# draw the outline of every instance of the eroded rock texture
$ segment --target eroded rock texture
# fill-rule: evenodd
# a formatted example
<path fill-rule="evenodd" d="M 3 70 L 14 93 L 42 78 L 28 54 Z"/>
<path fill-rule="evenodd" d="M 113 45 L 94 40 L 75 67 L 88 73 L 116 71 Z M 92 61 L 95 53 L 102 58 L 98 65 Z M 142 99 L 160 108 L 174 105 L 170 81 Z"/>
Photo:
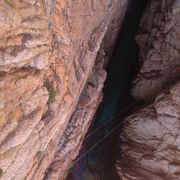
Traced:
<path fill-rule="evenodd" d="M 93 115 L 102 97 L 102 89 L 106 74 L 103 69 L 104 61 L 107 62 L 112 50 L 117 33 L 125 14 L 127 8 L 130 1 L 124 0 L 107 0 L 105 1 L 85 0 L 0 0 L 0 70 L 1 74 L 0 79 L 0 171 L 3 175 L 1 180 L 39 180 L 44 179 L 49 180 L 64 179 L 73 160 L 78 153 L 84 136 L 87 130 Z M 95 58 L 96 62 L 94 67 Z"/>
<path fill-rule="evenodd" d="M 180 180 L 180 165 L 179 160 L 180 154 L 180 129 L 179 125 L 180 117 L 180 100 L 179 96 L 180 92 L 180 82 L 174 86 L 167 92 L 159 94 L 156 98 L 154 102 L 148 106 L 132 116 L 128 117 L 127 122 L 123 128 L 123 131 L 121 135 L 120 155 L 117 164 L 117 168 L 120 176 L 122 180 L 176 180 Z"/>
<path fill-rule="evenodd" d="M 178 40 L 180 36 L 180 20 L 179 22 L 180 15 L 179 13 L 180 9 L 179 5 L 180 1 L 176 0 L 154 0 L 149 3 L 141 20 L 140 26 L 136 40 L 140 47 L 140 60 L 142 64 L 141 72 L 136 78 L 134 82 L 134 86 L 132 92 L 135 98 L 140 99 L 146 100 L 150 98 L 154 95 L 161 89 L 165 86 L 179 77 L 180 67 L 179 68 L 180 62 L 180 41 Z"/>
<path fill-rule="evenodd" d="M 136 78 L 132 92 L 135 98 L 147 101 L 149 99 L 155 96 L 155 100 L 152 99 L 149 105 L 127 118 L 122 130 L 120 137 L 119 155 L 116 166 L 120 179 L 125 180 L 180 180 L 180 163 L 179 159 L 180 155 L 180 125 L 179 127 L 180 119 L 180 100 L 179 96 L 180 92 L 180 84 L 179 82 L 174 85 L 173 82 L 179 80 L 179 66 L 180 62 L 179 53 L 179 41 L 180 13 L 180 0 L 165 0 L 161 1 L 151 0 L 142 18 L 139 31 L 136 38 L 138 43 L 140 46 L 140 53 L 142 65 L 141 72 Z M 163 92 L 164 86 L 167 86 Z"/>

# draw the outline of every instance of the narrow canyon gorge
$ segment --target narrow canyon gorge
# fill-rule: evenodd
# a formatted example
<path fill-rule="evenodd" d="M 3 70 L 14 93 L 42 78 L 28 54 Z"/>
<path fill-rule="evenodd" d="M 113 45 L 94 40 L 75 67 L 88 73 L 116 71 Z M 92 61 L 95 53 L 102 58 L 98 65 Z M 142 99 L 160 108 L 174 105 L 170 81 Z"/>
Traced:
<path fill-rule="evenodd" d="M 0 0 L 0 180 L 180 180 L 180 88 L 180 0 Z"/>

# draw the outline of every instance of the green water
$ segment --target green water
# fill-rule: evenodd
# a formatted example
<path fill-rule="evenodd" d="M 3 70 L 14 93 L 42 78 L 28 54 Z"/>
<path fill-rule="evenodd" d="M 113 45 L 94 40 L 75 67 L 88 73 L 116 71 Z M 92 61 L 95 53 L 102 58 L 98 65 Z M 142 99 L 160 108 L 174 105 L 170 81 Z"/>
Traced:
<path fill-rule="evenodd" d="M 133 0 L 130 9 L 119 36 L 117 42 L 114 52 L 107 70 L 108 74 L 103 91 L 104 95 L 103 101 L 100 105 L 95 116 L 92 131 L 104 123 L 108 121 L 119 111 L 134 101 L 130 94 L 130 83 L 135 72 L 138 68 L 138 59 L 139 49 L 134 39 L 138 28 L 141 17 L 147 1 L 145 0 Z M 115 173 L 115 169 L 113 169 L 113 160 L 115 153 L 115 144 L 119 134 L 119 129 L 103 141 L 88 154 L 85 159 L 80 162 L 81 164 L 79 173 L 76 168 L 76 171 L 71 170 L 72 179 L 79 178 L 81 180 L 111 180 L 116 179 Z M 84 146 L 85 152 L 94 145 L 101 139 L 105 136 L 115 127 L 122 121 L 122 118 L 116 118 L 110 123 L 109 123 L 103 128 L 96 132 L 87 145 L 87 141 Z M 83 155 L 82 151 L 79 156 Z M 82 175 L 81 179 L 78 175 Z"/>

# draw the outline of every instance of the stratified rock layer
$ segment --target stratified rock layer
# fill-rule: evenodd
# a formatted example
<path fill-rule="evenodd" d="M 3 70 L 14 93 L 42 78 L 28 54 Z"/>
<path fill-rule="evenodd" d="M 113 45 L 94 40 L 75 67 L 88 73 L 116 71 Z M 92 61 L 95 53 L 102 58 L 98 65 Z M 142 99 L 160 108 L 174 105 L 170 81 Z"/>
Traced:
<path fill-rule="evenodd" d="M 132 91 L 135 98 L 150 102 L 147 106 L 126 119 L 120 136 L 119 151 L 119 156 L 116 163 L 117 172 L 122 180 L 179 180 L 180 178 L 180 128 L 179 124 L 180 122 L 180 83 L 172 83 L 179 80 L 179 66 L 180 62 L 179 53 L 179 39 L 180 31 L 178 30 L 180 23 L 180 1 L 178 0 L 163 1 L 151 0 L 145 11 L 141 21 L 139 32 L 136 38 L 138 43 L 140 46 L 140 54 L 142 66 L 140 74 L 136 77 Z M 168 87 L 164 89 L 165 85 Z M 150 98 L 152 101 L 148 101 Z"/>
<path fill-rule="evenodd" d="M 1 75 L 0 80 L 0 171 L 3 175 L 1 180 L 33 180 L 50 179 L 48 180 L 64 179 L 73 160 L 78 153 L 84 136 L 87 130 L 93 115 L 102 97 L 102 89 L 106 74 L 103 68 L 104 61 L 107 62 L 111 54 L 118 31 L 130 1 L 122 0 L 108 0 L 104 1 L 84 0 L 81 1 L 63 0 L 0 0 L 0 71 Z M 95 58 L 97 62 L 94 67 Z M 98 58 L 96 58 L 99 50 Z"/>

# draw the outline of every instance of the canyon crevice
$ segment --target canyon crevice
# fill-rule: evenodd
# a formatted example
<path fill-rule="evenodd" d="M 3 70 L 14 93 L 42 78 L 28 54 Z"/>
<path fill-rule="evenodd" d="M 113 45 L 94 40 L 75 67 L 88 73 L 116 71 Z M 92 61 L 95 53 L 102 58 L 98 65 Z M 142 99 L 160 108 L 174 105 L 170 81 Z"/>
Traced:
<path fill-rule="evenodd" d="M 98 126 L 91 128 L 94 130 L 99 127 L 118 110 L 118 101 L 124 94 L 119 91 L 126 91 L 129 84 L 133 64 L 136 58 L 136 54 L 140 49 L 139 58 L 140 72 L 133 78 L 130 97 L 123 97 L 132 100 L 132 95 L 137 102 L 137 106 L 130 109 L 135 112 L 123 120 L 116 121 L 116 125 L 120 122 L 122 126 L 119 132 L 118 147 L 111 148 L 110 154 L 119 151 L 114 163 L 106 166 L 111 169 L 112 164 L 118 178 L 124 180 L 180 180 L 180 122 L 180 24 L 180 0 L 142 0 L 144 4 L 139 9 L 143 8 L 148 1 L 144 14 L 138 13 L 138 16 L 142 16 L 138 31 L 135 38 L 137 44 L 132 41 L 139 17 L 135 18 L 133 24 L 129 21 L 126 26 L 129 30 L 126 35 L 120 33 L 126 23 L 128 13 L 132 6 L 132 0 L 0 0 L 0 7 L 0 180 L 65 180 L 81 149 L 86 134 L 101 102 L 106 99 L 109 104 L 102 110 L 106 114 L 93 122 Z M 123 42 L 120 50 L 123 55 L 117 54 L 118 62 L 110 64 L 114 48 L 119 34 Z M 108 88 L 114 90 L 114 94 L 110 91 L 112 97 L 103 98 L 105 80 L 111 79 L 114 73 L 117 77 Z M 101 137 L 101 141 L 115 124 L 111 123 L 104 131 L 99 131 L 94 143 Z M 106 145 L 94 150 L 103 155 L 99 158 L 104 159 Z M 126 61 L 132 55 L 134 59 L 128 60 L 129 66 L 121 66 L 121 61 Z M 99 179 L 98 172 L 91 174 L 92 180 Z M 110 66 L 117 66 L 110 73 L 105 72 Z M 89 160 L 92 166 L 96 163 L 91 156 Z M 120 77 L 124 77 L 124 81 L 120 82 Z M 102 167 L 100 171 L 106 171 Z M 119 89 L 121 85 L 125 87 Z"/>

